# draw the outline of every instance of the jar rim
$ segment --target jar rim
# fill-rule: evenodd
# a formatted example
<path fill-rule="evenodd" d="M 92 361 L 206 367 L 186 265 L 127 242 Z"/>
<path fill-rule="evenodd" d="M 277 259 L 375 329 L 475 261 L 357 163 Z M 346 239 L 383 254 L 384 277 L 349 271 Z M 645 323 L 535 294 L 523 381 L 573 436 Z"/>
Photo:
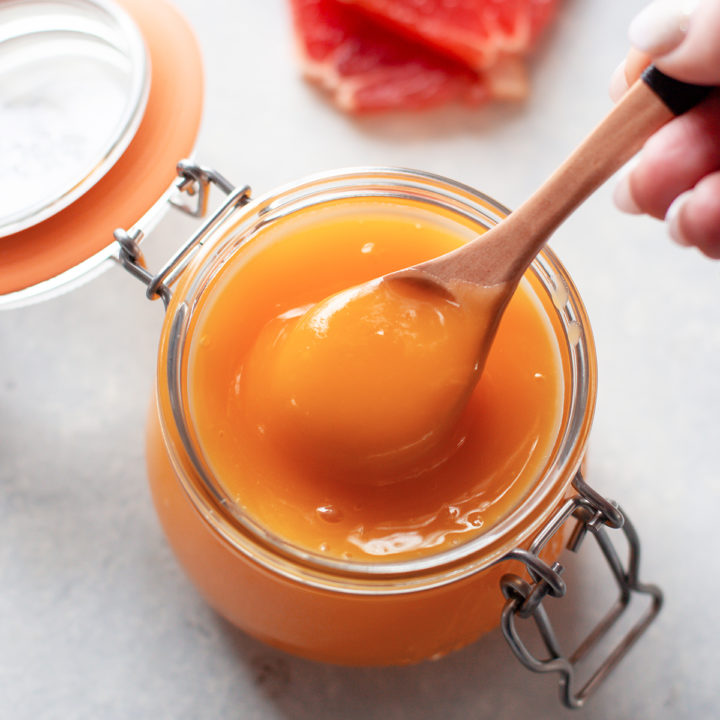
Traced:
<path fill-rule="evenodd" d="M 302 578 L 305 583 L 352 592 L 376 592 L 379 585 L 387 592 L 403 592 L 444 584 L 486 568 L 528 539 L 561 500 L 582 460 L 594 412 L 597 374 L 594 344 L 585 308 L 569 275 L 553 252 L 546 247 L 530 267 L 554 308 L 565 336 L 556 338 L 569 359 L 569 373 L 564 386 L 569 396 L 553 453 L 523 501 L 489 529 L 456 546 L 417 558 L 374 562 L 328 558 L 283 539 L 242 513 L 212 476 L 194 434 L 186 395 L 188 383 L 187 358 L 193 314 L 209 282 L 225 261 L 259 229 L 275 219 L 332 200 L 367 196 L 411 198 L 446 207 L 490 228 L 510 211 L 487 195 L 467 185 L 430 173 L 400 168 L 362 167 L 342 169 L 309 176 L 263 195 L 231 215 L 207 242 L 183 273 L 167 312 L 158 362 L 158 388 L 167 393 L 169 412 L 159 412 L 166 443 L 169 429 L 177 431 L 178 443 L 168 443 L 176 472 L 190 500 L 217 533 L 237 551 L 287 577 Z"/>

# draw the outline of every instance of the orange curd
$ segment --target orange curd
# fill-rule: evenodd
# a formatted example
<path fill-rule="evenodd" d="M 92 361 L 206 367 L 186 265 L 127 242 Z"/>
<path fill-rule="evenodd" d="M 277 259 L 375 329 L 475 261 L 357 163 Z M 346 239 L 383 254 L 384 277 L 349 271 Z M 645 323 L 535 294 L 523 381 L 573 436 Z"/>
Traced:
<path fill-rule="evenodd" d="M 323 321 L 320 311 L 306 308 L 331 294 L 326 306 L 338 301 L 337 291 L 451 250 L 468 237 L 446 223 L 376 201 L 358 200 L 334 211 L 311 214 L 300 224 L 286 220 L 258 232 L 256 251 L 243 261 L 227 264 L 214 278 L 200 308 L 190 358 L 190 409 L 207 463 L 239 507 L 269 530 L 304 548 L 347 558 L 390 557 L 420 553 L 459 542 L 489 526 L 520 501 L 552 450 L 561 416 L 560 357 L 551 327 L 525 284 L 507 310 L 480 383 L 455 426 L 446 430 L 448 385 L 466 382 L 478 351 L 472 309 L 419 289 L 388 290 L 396 295 L 390 303 L 362 285 L 363 296 L 333 314 L 331 332 L 361 335 L 323 344 L 324 327 L 309 333 L 302 323 Z M 435 388 L 435 408 L 425 402 L 427 413 L 435 412 L 445 441 L 398 477 L 394 473 L 398 444 L 417 442 L 416 433 L 432 423 L 406 407 L 426 385 Z"/>
<path fill-rule="evenodd" d="M 580 462 L 592 412 L 595 379 L 585 377 L 584 402 L 574 401 L 573 352 L 552 296 L 538 273 L 529 272 L 506 310 L 481 379 L 450 428 L 440 425 L 441 440 L 429 451 L 398 462 L 393 449 L 413 441 L 416 425 L 428 424 L 407 411 L 406 400 L 418 383 L 446 385 L 471 354 L 466 340 L 473 319 L 468 309 L 438 298 L 404 296 L 393 317 L 348 326 L 372 349 L 361 358 L 326 356 L 296 330 L 311 307 L 337 293 L 453 249 L 487 227 L 478 210 L 432 201 L 432 189 L 411 197 L 415 189 L 351 195 L 322 186 L 299 189 L 300 203 L 287 210 L 282 194 L 247 209 L 204 248 L 176 284 L 161 339 L 156 403 L 151 406 L 148 440 L 148 467 L 155 505 L 171 545 L 195 584 L 220 613 L 248 632 L 273 645 L 314 659 L 351 664 L 398 664 L 438 656 L 471 641 L 497 624 L 504 601 L 498 585 L 503 572 L 521 571 L 516 561 L 499 561 L 513 547 L 524 547 L 565 495 Z M 418 334 L 396 332 L 413 312 L 421 318 L 422 354 L 413 346 L 414 364 L 402 363 L 404 342 L 415 343 Z M 546 556 L 557 556 L 562 540 L 559 534 L 545 547 Z M 446 412 L 442 391 L 435 396 L 438 416 Z M 367 418 L 367 433 L 356 433 L 358 416 Z M 393 330 L 389 348 L 379 330 Z M 307 203 L 308 188 L 321 199 Z M 441 338 L 439 352 L 432 342 L 433 332 Z"/>

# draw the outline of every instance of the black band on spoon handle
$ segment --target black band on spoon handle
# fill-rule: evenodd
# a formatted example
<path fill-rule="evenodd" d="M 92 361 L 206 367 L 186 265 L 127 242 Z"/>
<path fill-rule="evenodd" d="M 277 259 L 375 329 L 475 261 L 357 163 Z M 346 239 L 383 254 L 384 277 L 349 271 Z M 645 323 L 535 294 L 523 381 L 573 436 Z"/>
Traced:
<path fill-rule="evenodd" d="M 704 100 L 713 88 L 709 86 L 694 85 L 677 80 L 664 74 L 653 65 L 649 65 L 642 74 L 643 80 L 675 115 L 680 115 L 691 109 Z"/>

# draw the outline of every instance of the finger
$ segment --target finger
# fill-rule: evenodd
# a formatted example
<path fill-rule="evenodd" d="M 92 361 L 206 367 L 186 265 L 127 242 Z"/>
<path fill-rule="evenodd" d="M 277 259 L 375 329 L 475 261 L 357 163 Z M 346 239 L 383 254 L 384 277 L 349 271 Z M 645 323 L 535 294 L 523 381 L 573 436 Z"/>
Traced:
<path fill-rule="evenodd" d="M 625 76 L 628 86 L 632 85 L 640 76 L 645 69 L 651 62 L 651 55 L 631 46 L 626 59 L 625 68 Z"/>
<path fill-rule="evenodd" d="M 626 77 L 626 60 L 623 60 L 616 68 L 612 74 L 609 86 L 609 96 L 613 102 L 618 102 L 627 90 L 629 86 Z"/>
<path fill-rule="evenodd" d="M 698 0 L 654 0 L 637 14 L 631 22 L 628 31 L 631 42 L 634 46 L 650 54 L 654 57 L 666 55 L 680 45 L 685 38 L 689 31 L 691 17 L 697 10 Z"/>
<path fill-rule="evenodd" d="M 660 219 L 664 218 L 672 202 L 677 196 L 693 187 L 706 175 L 720 169 L 720 93 L 715 93 L 702 104 L 684 115 L 673 120 L 648 140 L 640 155 L 636 166 L 620 180 L 615 191 L 615 200 L 619 208 L 627 212 L 643 212 Z"/>
<path fill-rule="evenodd" d="M 720 259 L 720 180 L 720 172 L 716 172 L 705 177 L 691 190 L 683 194 L 671 205 L 666 218 L 670 235 L 681 245 L 694 245 L 710 258 Z"/>
<path fill-rule="evenodd" d="M 621 62 L 613 74 L 611 79 L 609 91 L 610 96 L 613 102 L 617 102 L 632 84 L 638 79 L 645 68 L 650 64 L 651 60 L 650 56 L 636 49 L 631 47 L 625 60 Z"/>
<path fill-rule="evenodd" d="M 682 81 L 707 85 L 720 85 L 720 2 L 716 0 L 655 0 L 635 17 L 630 26 L 629 34 L 632 45 L 649 54 L 660 70 Z"/>

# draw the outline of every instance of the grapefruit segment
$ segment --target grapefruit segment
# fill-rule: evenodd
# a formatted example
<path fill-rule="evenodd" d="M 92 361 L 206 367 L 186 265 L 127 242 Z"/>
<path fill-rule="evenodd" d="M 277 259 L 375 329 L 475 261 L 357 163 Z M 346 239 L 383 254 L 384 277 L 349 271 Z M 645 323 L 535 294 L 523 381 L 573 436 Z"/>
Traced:
<path fill-rule="evenodd" d="M 343 109 L 356 112 L 396 109 L 419 109 L 455 101 L 473 105 L 482 104 L 495 94 L 487 78 L 474 72 L 458 61 L 377 24 L 354 8 L 334 0 L 291 0 L 295 32 L 304 72 L 307 78 L 317 83 L 330 93 L 336 104 Z"/>
<path fill-rule="evenodd" d="M 421 0 L 340 0 L 345 4 L 355 6 L 381 24 L 462 61 L 477 70 L 486 70 L 494 65 L 506 55 L 521 56 L 526 54 L 555 15 L 560 0 Z"/>

